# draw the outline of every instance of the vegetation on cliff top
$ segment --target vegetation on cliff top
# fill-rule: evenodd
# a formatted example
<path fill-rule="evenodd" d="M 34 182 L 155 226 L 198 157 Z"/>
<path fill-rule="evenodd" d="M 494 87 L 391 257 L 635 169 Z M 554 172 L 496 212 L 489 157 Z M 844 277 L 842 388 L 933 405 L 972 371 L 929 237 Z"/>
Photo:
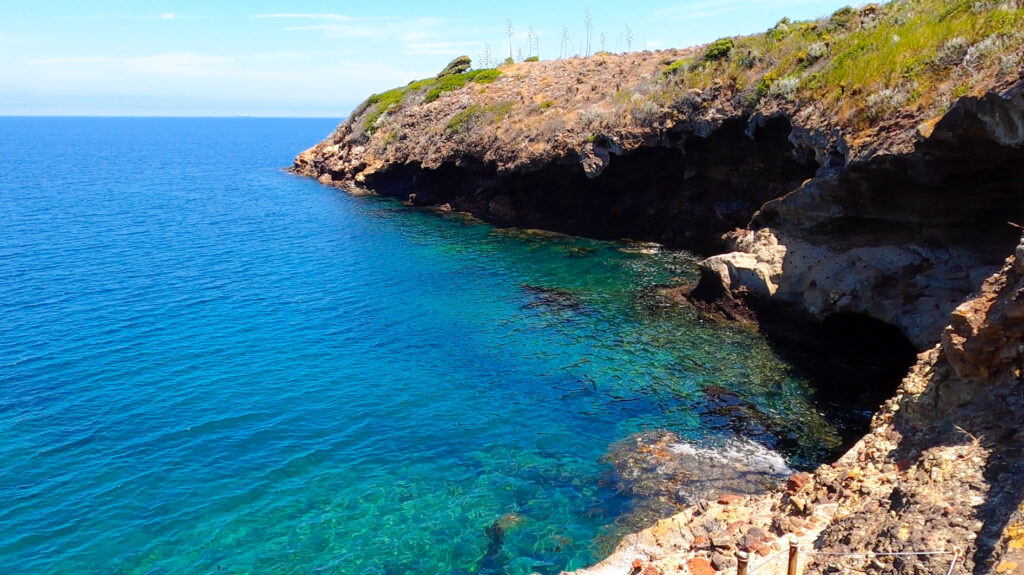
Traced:
<path fill-rule="evenodd" d="M 380 94 L 373 94 L 356 109 L 354 116 L 362 115 L 366 133 L 376 132 L 380 119 L 388 112 L 400 106 L 413 94 L 424 94 L 424 102 L 429 103 L 435 101 L 444 93 L 461 88 L 470 82 L 484 84 L 492 82 L 500 76 L 501 71 L 496 69 L 488 69 L 468 70 L 470 64 L 468 56 L 461 56 L 453 60 L 437 77 L 410 82 L 407 86 L 396 88 Z"/>
<path fill-rule="evenodd" d="M 507 65 L 496 69 L 466 70 L 467 58 L 438 76 L 369 97 L 353 114 L 340 138 L 349 140 L 385 161 L 422 161 L 429 166 L 468 154 L 510 169 L 518 165 L 538 165 L 557 155 L 585 148 L 599 136 L 623 149 L 635 147 L 655 131 L 683 123 L 732 114 L 811 109 L 821 128 L 838 127 L 850 136 L 851 147 L 885 119 L 900 117 L 913 126 L 944 114 L 957 99 L 1024 79 L 1024 0 L 898 0 L 888 3 L 844 8 L 818 20 L 795 22 L 784 19 L 765 33 L 721 39 L 705 46 L 656 52 L 636 52 Z M 494 82 L 493 87 L 468 87 Z"/>
<path fill-rule="evenodd" d="M 900 107 L 919 105 L 941 112 L 956 98 L 969 92 L 976 75 L 994 68 L 1004 73 L 1021 68 L 1024 43 L 1024 10 L 1021 2 L 954 0 L 902 0 L 883 5 L 873 3 L 858 9 L 847 7 L 816 21 L 792 22 L 785 19 L 764 34 L 721 40 L 710 45 L 706 53 L 670 63 L 665 70 L 667 77 L 680 87 L 703 89 L 719 80 L 745 92 L 752 103 L 768 96 L 840 106 L 842 115 L 856 122 L 871 121 Z"/>

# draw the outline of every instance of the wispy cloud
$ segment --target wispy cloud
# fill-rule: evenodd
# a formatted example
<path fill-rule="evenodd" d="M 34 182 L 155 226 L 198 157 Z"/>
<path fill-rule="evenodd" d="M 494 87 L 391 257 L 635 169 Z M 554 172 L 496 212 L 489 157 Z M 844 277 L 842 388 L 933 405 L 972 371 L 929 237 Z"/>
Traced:
<path fill-rule="evenodd" d="M 251 15 L 251 18 L 258 19 L 278 19 L 301 20 L 312 20 L 342 22 L 373 21 L 399 20 L 399 18 L 386 16 L 374 17 L 354 17 L 342 14 L 334 13 L 270 13 L 268 14 L 257 14 Z"/>
<path fill-rule="evenodd" d="M 406 44 L 425 42 L 437 37 L 443 20 L 439 18 L 430 18 L 426 17 L 407 19 L 386 16 L 374 17 L 357 17 L 336 13 L 270 13 L 252 15 L 251 18 L 260 19 L 290 20 L 296 22 L 285 26 L 283 30 L 289 32 L 322 32 L 326 37 L 364 39 L 378 38 L 392 41 L 397 40 Z"/>
<path fill-rule="evenodd" d="M 383 91 L 423 75 L 407 59 L 397 61 L 387 58 L 352 59 L 347 53 L 332 50 L 312 52 L 276 52 L 230 55 L 190 52 L 163 53 L 147 55 L 88 54 L 0 61 L 0 109 L 18 110 L 44 110 L 43 100 L 81 108 L 87 102 L 129 102 L 141 110 L 161 102 L 173 108 L 186 101 L 208 110 L 219 102 L 233 103 L 227 109 L 259 112 L 271 104 L 293 110 L 318 109 L 321 113 L 342 115 L 372 91 Z"/>
<path fill-rule="evenodd" d="M 236 58 L 225 56 L 214 56 L 188 52 L 181 53 L 164 53 L 146 56 L 121 57 L 94 55 L 31 59 L 26 64 L 45 73 L 57 73 L 79 78 L 98 77 L 119 73 L 174 77 L 189 76 L 210 76 L 238 61 Z"/>
<path fill-rule="evenodd" d="M 343 25 L 333 24 L 312 24 L 306 25 L 287 26 L 283 30 L 291 32 L 302 31 L 320 31 L 330 36 L 339 37 L 364 38 L 372 37 L 381 35 L 381 31 L 375 28 L 362 26 Z"/>
<path fill-rule="evenodd" d="M 194 20 L 200 18 L 195 15 L 189 15 L 171 12 L 166 12 L 162 13 L 105 13 L 78 15 L 72 17 L 78 19 L 107 20 L 166 20 Z"/>
<path fill-rule="evenodd" d="M 305 78 L 304 82 L 313 82 L 322 77 L 322 71 L 329 69 L 333 76 L 345 76 L 401 82 L 412 78 L 416 72 L 395 68 L 382 62 L 363 62 L 344 60 L 328 64 L 333 58 L 327 53 L 293 52 L 261 53 L 244 56 L 227 56 L 187 52 L 135 56 L 86 55 L 28 59 L 20 69 L 38 78 L 60 80 L 65 85 L 68 78 L 93 80 L 102 85 L 104 79 L 147 79 L 172 81 L 186 78 L 199 80 L 208 85 L 221 84 L 231 78 L 266 79 L 271 82 L 276 77 Z M 140 89 L 145 89 L 147 83 L 132 82 Z M 302 62 L 303 66 L 296 66 L 295 62 Z"/>
<path fill-rule="evenodd" d="M 325 13 L 271 13 L 267 14 L 259 14 L 251 15 L 251 18 L 260 19 L 291 19 L 344 21 L 344 22 L 351 21 L 355 18 L 343 14 Z"/>

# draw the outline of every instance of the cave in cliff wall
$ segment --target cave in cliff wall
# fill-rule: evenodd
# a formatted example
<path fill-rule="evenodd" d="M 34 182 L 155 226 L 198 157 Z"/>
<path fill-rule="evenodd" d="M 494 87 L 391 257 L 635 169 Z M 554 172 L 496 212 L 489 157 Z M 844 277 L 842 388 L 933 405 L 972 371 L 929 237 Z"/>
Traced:
<path fill-rule="evenodd" d="M 749 137 L 745 119 L 729 120 L 705 138 L 670 130 L 659 143 L 614 156 L 612 143 L 600 136 L 593 142 L 595 150 L 611 158 L 598 177 L 588 177 L 577 161 L 551 164 L 532 172 L 498 175 L 492 167 L 467 160 L 460 166 L 447 163 L 432 171 L 413 165 L 394 167 L 367 180 L 367 185 L 380 193 L 405 199 L 411 194 L 415 205 L 447 204 L 496 224 L 549 230 L 598 238 L 655 241 L 671 247 L 684 247 L 707 255 L 725 247 L 720 238 L 724 232 L 747 225 L 751 217 L 766 201 L 781 196 L 814 174 L 818 167 L 808 154 L 799 154 L 788 140 L 791 127 L 786 117 L 771 119 Z"/>

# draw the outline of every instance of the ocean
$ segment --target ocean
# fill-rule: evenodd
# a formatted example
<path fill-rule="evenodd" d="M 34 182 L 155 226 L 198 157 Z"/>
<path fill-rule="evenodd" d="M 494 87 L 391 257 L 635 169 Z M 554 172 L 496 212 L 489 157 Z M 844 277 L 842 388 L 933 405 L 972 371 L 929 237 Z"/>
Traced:
<path fill-rule="evenodd" d="M 466 217 L 409 208 L 389 199 L 352 196 L 284 172 L 296 154 L 329 134 L 336 119 L 0 118 L 0 560 L 1 573 L 355 573 L 548 573 L 585 566 L 607 553 L 645 505 L 640 494 L 624 489 L 608 450 L 643 434 L 665 429 L 697 450 L 740 440 L 770 450 L 795 469 L 814 465 L 836 449 L 839 433 L 814 402 L 813 388 L 751 329 L 717 323 L 659 298 L 656 287 L 696 279 L 696 256 L 649 246 L 498 229 Z"/>

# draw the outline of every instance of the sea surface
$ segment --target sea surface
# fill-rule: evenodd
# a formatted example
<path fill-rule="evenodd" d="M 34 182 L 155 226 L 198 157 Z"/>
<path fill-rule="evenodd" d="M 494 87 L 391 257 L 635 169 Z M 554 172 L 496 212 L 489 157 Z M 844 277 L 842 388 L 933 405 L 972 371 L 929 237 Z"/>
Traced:
<path fill-rule="evenodd" d="M 793 467 L 812 465 L 837 446 L 836 430 L 814 403 L 810 386 L 757 333 L 704 320 L 690 310 L 669 306 L 655 294 L 655 286 L 696 278 L 695 256 L 643 246 L 496 229 L 465 217 L 412 209 L 390 200 L 349 195 L 284 172 L 294 156 L 330 133 L 337 120 L 73 118 L 0 118 L 0 573 L 52 574 L 309 573 L 550 573 L 586 565 L 610 550 L 640 503 L 622 489 L 606 456 L 610 446 L 645 431 L 669 430 L 702 449 L 739 438 L 775 450 Z M 493 536 L 495 520 L 504 527 L 504 538 Z"/>

